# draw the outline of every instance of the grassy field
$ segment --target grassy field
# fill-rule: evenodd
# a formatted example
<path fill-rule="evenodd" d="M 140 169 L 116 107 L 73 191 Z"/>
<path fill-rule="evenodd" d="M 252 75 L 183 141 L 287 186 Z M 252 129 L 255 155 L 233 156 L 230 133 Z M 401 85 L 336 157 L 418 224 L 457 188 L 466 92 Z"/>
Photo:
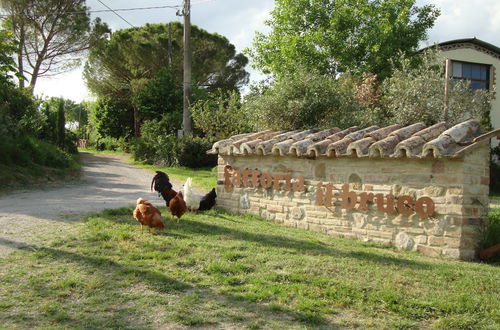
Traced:
<path fill-rule="evenodd" d="M 89 216 L 71 236 L 55 237 L 49 247 L 28 246 L 0 261 L 0 328 L 179 328 L 193 326 L 207 328 L 265 328 L 288 329 L 321 328 L 393 328 L 500 329 L 500 269 L 498 264 L 469 263 L 431 259 L 412 252 L 403 252 L 369 243 L 334 238 L 318 233 L 282 227 L 253 216 L 228 214 L 218 210 L 201 214 L 187 213 L 178 224 L 167 221 L 167 229 L 160 233 L 143 231 L 131 216 L 132 208 L 123 208 Z"/>

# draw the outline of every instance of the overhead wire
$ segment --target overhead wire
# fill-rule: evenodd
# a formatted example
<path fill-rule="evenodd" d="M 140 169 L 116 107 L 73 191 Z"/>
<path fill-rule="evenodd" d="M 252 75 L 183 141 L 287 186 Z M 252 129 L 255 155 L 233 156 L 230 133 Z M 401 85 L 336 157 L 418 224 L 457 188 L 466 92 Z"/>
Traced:
<path fill-rule="evenodd" d="M 54 12 L 43 14 L 45 15 L 77 14 L 86 13 L 97 13 L 112 12 L 125 22 L 132 27 L 136 27 L 128 21 L 123 17 L 116 12 L 127 11 L 149 10 L 160 9 L 174 9 L 178 10 L 184 7 L 183 5 L 170 5 L 154 6 L 144 7 L 122 8 L 112 9 L 100 0 L 96 0 L 108 9 L 101 10 L 97 10 L 75 11 L 68 11 Z M 4 18 L 12 16 L 28 16 L 28 14 L 0 14 L 0 18 Z M 191 6 L 205 3 L 214 1 L 216 0 L 201 0 L 191 3 Z"/>
<path fill-rule="evenodd" d="M 120 15 L 114 10 L 112 9 L 103 2 L 101 0 L 97 0 L 97 1 L 110 10 L 117 16 L 132 27 L 136 27 L 127 20 Z"/>
<path fill-rule="evenodd" d="M 184 7 L 181 5 L 165 5 L 163 6 L 158 6 L 142 7 L 126 8 L 112 9 L 106 6 L 106 7 L 110 9 L 100 10 L 77 11 L 70 11 L 54 12 L 48 13 L 45 15 L 52 15 L 69 14 L 92 13 L 114 12 L 127 11 L 147 10 L 158 9 L 163 9 L 167 8 L 172 9 L 178 9 Z M 0 17 L 7 17 L 12 16 L 14 15 L 0 15 Z M 17 14 L 18 16 L 23 15 L 23 16 L 27 16 L 27 14 Z"/>

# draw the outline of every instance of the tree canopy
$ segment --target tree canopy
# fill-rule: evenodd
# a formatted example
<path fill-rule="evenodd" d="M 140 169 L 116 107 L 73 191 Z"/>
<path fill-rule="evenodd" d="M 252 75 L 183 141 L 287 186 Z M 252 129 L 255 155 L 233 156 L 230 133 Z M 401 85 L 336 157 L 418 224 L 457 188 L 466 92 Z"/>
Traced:
<path fill-rule="evenodd" d="M 334 75 L 344 72 L 360 73 L 365 72 L 375 73 L 382 79 L 390 75 L 391 69 L 391 60 L 396 60 L 394 55 L 401 52 L 406 55 L 417 50 L 420 41 L 426 39 L 426 31 L 433 26 L 435 20 L 440 13 L 433 5 L 415 6 L 415 0 L 276 0 L 276 5 L 267 24 L 272 30 L 267 34 L 257 33 L 252 49 L 248 50 L 255 63 L 255 67 L 266 73 L 281 75 L 294 71 L 297 66 L 317 70 L 321 73 Z"/>
<path fill-rule="evenodd" d="M 169 39 L 168 24 L 146 24 L 145 26 L 119 30 L 113 33 L 109 40 L 104 40 L 92 48 L 84 72 L 84 76 L 90 90 L 99 96 L 110 95 L 115 95 L 128 97 L 143 87 L 144 83 L 155 76 L 161 68 L 169 65 L 168 53 Z M 192 78 L 193 84 L 211 91 L 215 91 L 219 88 L 226 90 L 236 90 L 248 82 L 248 73 L 244 70 L 248 60 L 243 54 L 237 54 L 234 46 L 224 37 L 215 33 L 211 33 L 192 25 L 191 42 L 193 55 L 192 72 Z M 178 23 L 171 23 L 172 71 L 178 85 L 182 86 L 182 25 Z"/>
<path fill-rule="evenodd" d="M 174 89 L 180 89 L 182 85 L 182 60 L 183 56 L 182 47 L 182 25 L 178 23 L 171 23 L 171 34 L 168 24 L 148 24 L 144 26 L 115 31 L 108 40 L 102 40 L 91 48 L 88 60 L 85 66 L 84 75 L 88 88 L 99 97 L 110 97 L 130 106 L 134 110 L 135 136 L 139 135 L 139 120 L 152 118 L 151 109 L 156 109 L 162 113 L 166 112 L 159 107 L 166 104 L 161 98 L 170 100 L 177 100 L 178 93 Z M 244 55 L 236 53 L 235 47 L 223 36 L 210 33 L 193 25 L 191 33 L 193 58 L 192 81 L 196 88 L 208 92 L 215 91 L 220 88 L 224 90 L 238 90 L 240 86 L 247 83 L 249 74 L 244 70 L 248 60 Z M 172 90 L 158 94 L 158 90 L 145 93 L 144 89 L 152 88 L 156 85 L 149 82 L 157 77 L 164 67 L 169 67 L 173 81 L 167 83 L 167 88 Z M 139 100 L 147 101 L 147 118 L 141 118 Z M 168 56 L 169 50 L 171 44 L 172 55 L 171 62 Z M 154 105 L 156 95 L 159 103 Z M 169 107 L 179 103 L 175 101 Z"/>
<path fill-rule="evenodd" d="M 38 77 L 55 75 L 73 68 L 80 63 L 81 56 L 93 40 L 101 37 L 108 30 L 106 25 L 101 23 L 99 19 L 91 23 L 90 16 L 84 0 L 46 0 L 42 1 L 24 0 L 1 0 L 1 7 L 8 15 L 3 25 L 14 34 L 17 45 L 17 63 L 20 87 L 24 87 L 24 78 L 29 81 L 30 87 L 34 88 Z"/>

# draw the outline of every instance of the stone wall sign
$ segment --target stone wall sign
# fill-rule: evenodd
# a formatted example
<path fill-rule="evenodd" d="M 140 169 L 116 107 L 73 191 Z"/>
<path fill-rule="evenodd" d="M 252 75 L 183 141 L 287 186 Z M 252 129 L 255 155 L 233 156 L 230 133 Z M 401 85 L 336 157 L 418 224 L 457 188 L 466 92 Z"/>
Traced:
<path fill-rule="evenodd" d="M 499 135 L 500 131 L 482 133 L 478 122 L 470 120 L 451 127 L 444 123 L 429 126 L 419 123 L 404 127 L 393 125 L 381 128 L 376 126 L 365 128 L 352 127 L 347 129 L 334 128 L 321 131 L 310 130 L 285 132 L 267 131 L 238 135 L 215 143 L 210 153 L 218 154 L 218 206 L 230 211 L 254 214 L 286 226 L 322 232 L 334 236 L 384 243 L 403 249 L 415 250 L 430 256 L 458 259 L 474 259 L 477 253 L 481 227 L 486 217 L 489 191 L 489 138 Z"/>

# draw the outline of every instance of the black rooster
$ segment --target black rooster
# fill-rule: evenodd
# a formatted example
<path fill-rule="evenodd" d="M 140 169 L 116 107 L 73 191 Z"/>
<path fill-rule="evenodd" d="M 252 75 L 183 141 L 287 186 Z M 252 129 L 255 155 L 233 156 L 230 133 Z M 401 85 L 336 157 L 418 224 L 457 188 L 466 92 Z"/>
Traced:
<path fill-rule="evenodd" d="M 172 189 L 172 185 L 169 180 L 169 178 L 167 174 L 161 171 L 155 171 L 157 174 L 153 177 L 151 185 L 151 190 L 153 190 L 153 186 L 154 186 L 154 190 L 158 192 L 162 196 L 166 203 L 167 208 L 169 205 L 170 200 L 176 196 L 177 192 L 176 191 Z"/>
<path fill-rule="evenodd" d="M 210 192 L 205 195 L 200 201 L 198 211 L 210 210 L 216 203 L 216 199 L 217 195 L 215 191 L 215 188 L 213 188 Z"/>

